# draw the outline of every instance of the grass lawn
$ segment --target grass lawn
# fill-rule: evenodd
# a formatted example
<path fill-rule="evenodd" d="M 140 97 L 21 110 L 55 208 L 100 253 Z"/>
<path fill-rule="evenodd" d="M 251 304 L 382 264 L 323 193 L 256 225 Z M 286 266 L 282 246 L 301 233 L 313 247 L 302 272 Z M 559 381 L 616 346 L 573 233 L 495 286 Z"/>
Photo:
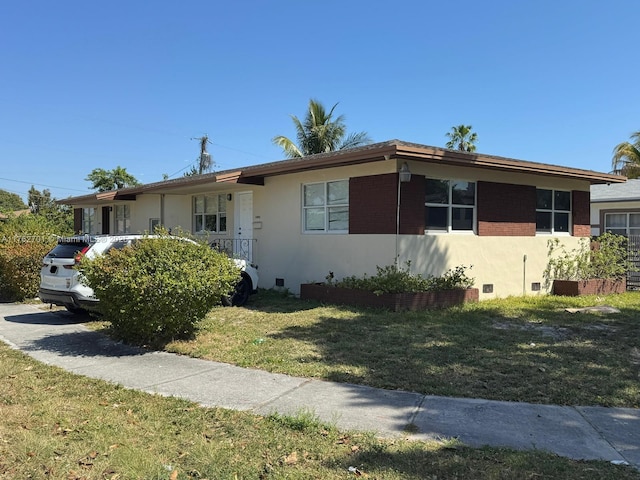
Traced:
<path fill-rule="evenodd" d="M 170 343 L 164 347 L 167 351 L 286 374 L 419 392 L 426 394 L 565 405 L 594 405 L 640 408 L 640 292 L 606 297 L 565 297 L 543 296 L 486 301 L 452 309 L 402 313 L 347 307 L 328 306 L 283 296 L 271 291 L 262 291 L 253 297 L 246 308 L 214 308 L 201 325 L 194 339 Z M 585 313 L 570 314 L 563 310 L 567 307 L 583 307 L 605 304 L 622 310 L 617 314 Z"/>
<path fill-rule="evenodd" d="M 488 448 L 471 449 L 452 442 L 436 443 L 410 442 L 401 440 L 385 441 L 366 433 L 344 432 L 318 422 L 312 413 L 303 412 L 291 417 L 276 416 L 262 417 L 221 409 L 202 408 L 188 401 L 151 395 L 75 375 L 34 360 L 0 342 L 0 414 L 0 479 L 69 480 L 140 480 L 332 479 L 354 478 L 348 467 L 356 467 L 365 478 L 393 480 L 406 479 L 561 479 L 639 480 L 640 473 L 630 467 L 616 466 L 606 462 L 578 462 L 537 451 L 523 452 Z M 249 315 L 260 310 L 227 309 L 235 314 Z M 268 340 L 255 346 L 270 345 Z"/>

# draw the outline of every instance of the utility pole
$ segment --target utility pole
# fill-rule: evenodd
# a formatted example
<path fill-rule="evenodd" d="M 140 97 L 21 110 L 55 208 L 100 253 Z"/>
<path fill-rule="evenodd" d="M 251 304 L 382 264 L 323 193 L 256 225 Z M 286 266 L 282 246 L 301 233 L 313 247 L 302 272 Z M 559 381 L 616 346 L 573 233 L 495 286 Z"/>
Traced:
<path fill-rule="evenodd" d="M 207 144 L 213 144 L 209 139 L 207 134 L 205 134 L 201 137 L 193 137 L 190 139 L 195 140 L 193 139 L 199 140 L 200 144 L 200 150 L 199 163 L 198 174 L 202 174 L 210 169 L 212 165 L 211 155 L 207 151 Z"/>

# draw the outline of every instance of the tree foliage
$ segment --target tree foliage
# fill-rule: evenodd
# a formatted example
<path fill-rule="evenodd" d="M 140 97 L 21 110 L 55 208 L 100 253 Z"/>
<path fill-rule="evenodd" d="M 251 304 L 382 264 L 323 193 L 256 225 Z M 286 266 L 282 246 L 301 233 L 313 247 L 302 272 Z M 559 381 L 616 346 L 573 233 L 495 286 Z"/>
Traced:
<path fill-rule="evenodd" d="M 296 158 L 314 154 L 323 153 L 351 148 L 371 143 L 371 140 L 366 132 L 347 134 L 343 115 L 334 118 L 334 111 L 338 104 L 337 102 L 328 113 L 319 101 L 313 99 L 309 101 L 308 110 L 303 122 L 297 116 L 291 115 L 296 131 L 297 143 L 285 136 L 277 136 L 272 139 L 274 144 L 280 146 L 288 158 Z"/>
<path fill-rule="evenodd" d="M 446 148 L 451 149 L 455 149 L 467 152 L 475 152 L 476 150 L 475 142 L 477 142 L 478 138 L 477 134 L 472 131 L 472 125 L 464 125 L 462 124 L 457 126 L 452 127 L 450 132 L 446 133 L 446 135 L 450 140 L 446 143 Z"/>
<path fill-rule="evenodd" d="M 27 207 L 21 197 L 17 194 L 0 189 L 0 212 L 8 212 L 26 209 Z"/>
<path fill-rule="evenodd" d="M 72 225 L 68 230 L 60 227 L 65 225 L 56 222 L 43 215 L 34 214 L 9 217 L 6 221 L 0 222 L 0 299 L 7 301 L 19 301 L 37 296 L 40 280 L 39 276 L 43 257 L 56 243 L 57 235 L 67 235 L 72 233 Z"/>
<path fill-rule="evenodd" d="M 101 192 L 140 185 L 140 183 L 134 176 L 127 172 L 125 168 L 118 166 L 111 170 L 106 170 L 101 168 L 97 168 L 91 171 L 85 179 L 86 180 L 92 183 L 91 189 Z"/>
<path fill-rule="evenodd" d="M 632 178 L 640 178 L 640 131 L 636 131 L 630 136 L 631 142 L 623 142 L 617 145 L 613 150 L 612 165 L 612 170 L 616 173 Z"/>

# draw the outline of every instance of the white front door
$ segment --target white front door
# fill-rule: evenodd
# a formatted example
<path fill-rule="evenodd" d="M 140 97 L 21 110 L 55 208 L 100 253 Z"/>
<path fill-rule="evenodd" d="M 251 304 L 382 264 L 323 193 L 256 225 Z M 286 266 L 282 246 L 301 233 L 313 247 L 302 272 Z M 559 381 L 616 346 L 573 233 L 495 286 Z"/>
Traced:
<path fill-rule="evenodd" d="M 253 207 L 252 192 L 243 192 L 235 194 L 234 236 L 236 240 L 234 242 L 234 255 L 238 257 L 252 261 L 253 259 Z"/>

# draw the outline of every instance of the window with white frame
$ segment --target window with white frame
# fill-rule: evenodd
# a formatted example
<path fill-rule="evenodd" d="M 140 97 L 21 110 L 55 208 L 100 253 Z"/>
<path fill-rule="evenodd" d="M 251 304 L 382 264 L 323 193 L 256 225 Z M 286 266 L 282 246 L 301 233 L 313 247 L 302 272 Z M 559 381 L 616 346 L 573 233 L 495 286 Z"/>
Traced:
<path fill-rule="evenodd" d="M 604 218 L 604 231 L 610 233 L 628 236 L 629 235 L 640 235 L 640 212 L 621 212 L 619 213 L 605 213 Z"/>
<path fill-rule="evenodd" d="M 82 232 L 90 234 L 94 233 L 93 229 L 96 224 L 96 209 L 92 207 L 88 208 L 82 208 Z"/>
<path fill-rule="evenodd" d="M 303 230 L 308 233 L 319 232 L 348 232 L 349 224 L 349 184 L 348 180 L 340 180 L 327 182 L 308 184 L 303 185 Z"/>
<path fill-rule="evenodd" d="M 476 209 L 476 183 L 463 180 L 447 180 L 426 178 L 425 199 L 426 212 L 425 227 L 427 232 L 473 232 L 475 227 Z"/>
<path fill-rule="evenodd" d="M 223 194 L 217 194 L 213 195 L 199 195 L 193 197 L 194 232 L 205 232 L 226 233 L 227 229 L 226 196 Z"/>
<path fill-rule="evenodd" d="M 130 210 L 130 206 L 125 204 L 123 205 L 115 205 L 115 233 L 120 234 L 126 233 L 130 233 L 130 225 L 131 221 Z"/>
<path fill-rule="evenodd" d="M 558 190 L 544 189 L 537 189 L 536 222 L 536 233 L 569 233 L 571 226 L 571 192 Z"/>

